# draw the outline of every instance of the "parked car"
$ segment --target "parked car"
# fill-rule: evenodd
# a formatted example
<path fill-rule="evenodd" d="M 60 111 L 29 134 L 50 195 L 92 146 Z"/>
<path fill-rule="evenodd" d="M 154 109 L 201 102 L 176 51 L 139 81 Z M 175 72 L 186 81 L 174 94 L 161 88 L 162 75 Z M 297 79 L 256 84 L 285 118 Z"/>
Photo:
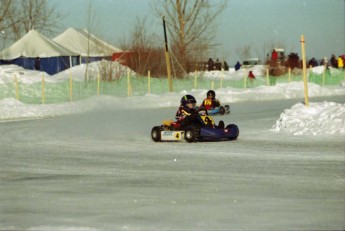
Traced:
<path fill-rule="evenodd" d="M 260 65 L 261 63 L 259 59 L 257 58 L 249 58 L 251 59 L 247 59 L 243 61 L 242 67 L 245 68 L 252 67 L 256 65 Z"/>

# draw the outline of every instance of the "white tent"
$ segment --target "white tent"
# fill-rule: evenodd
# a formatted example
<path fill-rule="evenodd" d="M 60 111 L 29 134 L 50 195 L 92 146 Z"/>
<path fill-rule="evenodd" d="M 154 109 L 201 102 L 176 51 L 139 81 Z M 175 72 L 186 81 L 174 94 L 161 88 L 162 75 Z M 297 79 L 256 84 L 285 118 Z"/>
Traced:
<path fill-rule="evenodd" d="M 47 38 L 38 32 L 34 30 L 30 30 L 27 34 L 13 44 L 8 48 L 4 50 L 0 54 L 0 59 L 5 60 L 10 60 L 15 59 L 21 57 L 34 58 L 39 57 L 41 58 L 46 57 L 69 56 L 74 56 L 79 54 L 67 49 Z"/>
<path fill-rule="evenodd" d="M 14 64 L 24 67 L 26 69 L 35 69 L 34 65 L 36 58 L 40 58 L 40 70 L 44 71 L 50 74 L 54 74 L 58 72 L 68 68 L 72 66 L 72 57 L 75 57 L 77 59 L 78 54 L 63 47 L 49 39 L 44 36 L 38 32 L 34 30 L 30 30 L 28 33 L 9 47 L 0 53 L 0 59 L 1 63 Z"/>
<path fill-rule="evenodd" d="M 85 30 L 69 28 L 61 34 L 52 40 L 64 47 L 77 53 L 81 56 L 86 57 L 111 57 L 113 53 L 121 52 L 122 50 L 109 44 L 97 37 L 89 33 Z"/>

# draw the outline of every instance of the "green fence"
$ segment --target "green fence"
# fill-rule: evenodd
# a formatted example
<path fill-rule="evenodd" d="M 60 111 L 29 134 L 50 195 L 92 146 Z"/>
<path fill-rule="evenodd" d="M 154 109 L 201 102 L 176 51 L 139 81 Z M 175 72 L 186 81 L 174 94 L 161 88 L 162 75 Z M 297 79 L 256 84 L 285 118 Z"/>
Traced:
<path fill-rule="evenodd" d="M 114 81 L 98 81 L 96 77 L 91 81 L 74 81 L 68 80 L 56 82 L 38 82 L 29 84 L 14 81 L 10 83 L 0 84 L 0 100 L 6 98 L 15 98 L 24 103 L 36 104 L 45 103 L 55 103 L 73 101 L 84 99 L 96 95 L 108 95 L 122 97 L 126 97 L 131 95 L 140 96 L 148 94 L 161 94 L 169 92 L 167 78 L 131 77 L 129 81 L 128 76 L 124 76 Z M 280 83 L 286 83 L 299 81 L 303 81 L 302 75 L 292 75 L 287 74 L 279 77 L 269 76 L 268 79 L 264 76 L 251 80 L 247 78 L 243 78 L 239 80 L 227 79 L 218 78 L 214 80 L 194 74 L 182 79 L 173 79 L 174 92 L 180 92 L 184 90 L 199 89 L 238 88 L 238 89 L 251 88 L 268 85 L 273 86 Z M 336 73 L 327 72 L 323 74 L 310 73 L 308 79 L 309 82 L 317 84 L 321 86 L 334 85 L 339 85 L 345 78 L 345 72 L 338 69 Z M 130 89 L 128 83 L 130 81 Z M 149 87 L 149 80 L 150 82 L 150 90 Z"/>

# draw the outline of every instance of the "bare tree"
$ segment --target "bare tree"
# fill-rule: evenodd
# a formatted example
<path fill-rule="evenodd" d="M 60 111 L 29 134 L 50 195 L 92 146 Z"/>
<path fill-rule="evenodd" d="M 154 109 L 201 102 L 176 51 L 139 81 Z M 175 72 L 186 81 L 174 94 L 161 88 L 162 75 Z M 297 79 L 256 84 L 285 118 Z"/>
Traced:
<path fill-rule="evenodd" d="M 188 63 L 195 61 L 198 57 L 203 56 L 199 53 L 207 52 L 215 36 L 216 26 L 216 19 L 225 8 L 227 4 L 227 0 L 218 1 L 206 0 L 154 0 L 153 7 L 160 17 L 165 16 L 168 27 L 169 34 L 172 42 L 172 48 L 177 54 L 177 58 L 182 68 L 186 70 L 188 66 Z"/>
<path fill-rule="evenodd" d="M 124 38 L 120 47 L 125 51 L 124 57 L 119 58 L 125 61 L 126 65 L 127 65 L 133 70 L 137 73 L 145 76 L 150 69 L 150 71 L 152 76 L 158 76 L 162 75 L 165 71 L 164 54 L 162 48 L 159 46 L 157 46 L 158 40 L 158 35 L 154 33 L 150 33 L 150 25 L 148 25 L 146 17 L 142 18 L 137 17 L 134 25 L 132 30 L 130 30 L 129 38 L 126 39 Z"/>
<path fill-rule="evenodd" d="M 237 48 L 236 51 L 238 55 L 241 59 L 242 61 L 247 59 L 252 58 L 252 49 L 250 45 L 246 45 L 241 48 Z"/>
<path fill-rule="evenodd" d="M 32 29 L 38 30 L 42 33 L 48 34 L 56 32 L 58 26 L 57 22 L 63 16 L 56 12 L 54 5 L 49 5 L 47 0 L 0 0 L 0 29 L 3 33 L 5 38 L 10 41 L 14 41 L 19 39 L 21 37 L 26 33 Z"/>

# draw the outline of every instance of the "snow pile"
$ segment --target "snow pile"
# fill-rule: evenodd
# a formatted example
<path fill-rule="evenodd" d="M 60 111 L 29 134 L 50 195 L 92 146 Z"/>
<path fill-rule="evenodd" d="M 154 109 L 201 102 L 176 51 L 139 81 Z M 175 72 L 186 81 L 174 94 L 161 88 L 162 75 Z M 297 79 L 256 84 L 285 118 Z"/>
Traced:
<path fill-rule="evenodd" d="M 102 61 L 93 62 L 87 65 L 85 64 L 78 65 L 71 68 L 65 70 L 54 75 L 50 75 L 44 72 L 39 71 L 35 70 L 28 70 L 16 65 L 0 65 L 0 84 L 13 83 L 15 76 L 18 82 L 28 84 L 30 84 L 42 81 L 43 74 L 46 82 L 56 83 L 56 82 L 69 80 L 70 75 L 74 81 L 85 81 L 85 71 L 87 66 L 88 72 L 88 80 L 96 79 L 99 72 L 101 76 L 112 76 L 112 78 L 117 78 L 122 76 L 126 76 L 128 70 L 130 71 L 132 76 L 135 76 L 135 72 L 134 72 L 127 67 L 115 62 L 104 60 L 100 60 Z"/>
<path fill-rule="evenodd" d="M 50 75 L 46 73 L 38 71 L 32 70 L 28 70 L 16 65 L 1 65 L 0 68 L 0 84 L 2 84 L 13 83 L 15 79 L 16 78 L 18 82 L 25 83 L 29 84 L 42 81 L 42 74 L 49 79 Z"/>
<path fill-rule="evenodd" d="M 284 110 L 284 112 L 280 115 L 280 119 L 276 121 L 276 124 L 272 127 L 272 131 L 277 132 L 286 132 L 295 135 L 345 135 L 345 104 L 341 104 L 332 102 L 321 102 L 319 103 L 310 103 L 308 108 L 302 103 L 296 104 L 289 109 Z"/>
<path fill-rule="evenodd" d="M 84 81 L 85 79 L 85 74 L 86 66 L 87 66 L 88 72 L 88 76 L 89 80 L 96 79 L 99 72 L 101 76 L 107 76 L 109 79 L 109 75 L 110 76 L 114 79 L 127 75 L 127 71 L 131 71 L 131 76 L 135 76 L 135 72 L 128 68 L 129 67 L 124 66 L 117 62 L 110 61 L 104 60 L 100 60 L 102 61 L 93 62 L 87 65 L 85 64 L 82 64 L 63 71 L 56 74 L 52 77 L 60 81 L 68 80 L 72 75 L 73 80 L 78 81 Z"/>

